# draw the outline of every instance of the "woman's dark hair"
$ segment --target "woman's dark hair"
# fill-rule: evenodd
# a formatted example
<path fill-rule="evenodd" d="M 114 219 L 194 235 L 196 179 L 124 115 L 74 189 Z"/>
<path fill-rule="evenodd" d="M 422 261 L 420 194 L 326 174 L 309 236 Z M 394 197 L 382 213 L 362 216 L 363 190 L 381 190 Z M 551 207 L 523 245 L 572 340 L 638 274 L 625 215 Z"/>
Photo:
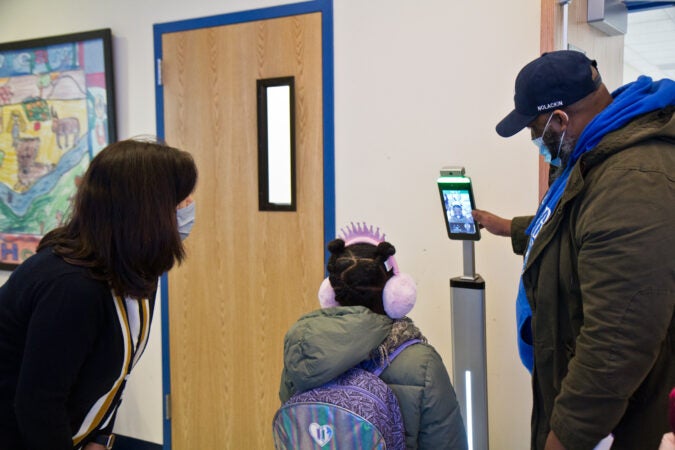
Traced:
<path fill-rule="evenodd" d="M 65 225 L 46 234 L 38 246 L 38 251 L 51 245 L 53 252 L 71 264 L 88 268 L 92 278 L 107 281 L 119 296 L 146 297 L 156 290 L 158 277 L 184 258 L 185 254 L 177 228 L 176 206 L 193 192 L 197 181 L 197 168 L 190 153 L 156 142 L 136 140 L 124 140 L 109 145 L 92 160 L 79 186 L 69 221 Z"/>
<path fill-rule="evenodd" d="M 392 271 L 387 269 L 385 262 L 390 256 L 395 254 L 395 249 L 393 245 L 387 242 L 383 242 L 376 246 L 364 243 L 359 243 L 346 246 L 342 239 L 335 239 L 328 244 L 328 249 L 331 253 L 327 266 L 330 284 L 335 292 L 335 299 L 341 306 L 364 306 L 376 313 L 386 315 L 383 305 L 382 295 L 385 284 L 393 275 Z"/>

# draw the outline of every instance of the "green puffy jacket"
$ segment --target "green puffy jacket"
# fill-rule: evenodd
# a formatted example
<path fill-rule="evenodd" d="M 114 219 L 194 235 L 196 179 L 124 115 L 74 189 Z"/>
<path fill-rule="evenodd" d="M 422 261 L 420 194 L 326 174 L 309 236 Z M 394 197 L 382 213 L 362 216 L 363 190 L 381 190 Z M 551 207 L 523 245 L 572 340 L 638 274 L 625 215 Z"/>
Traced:
<path fill-rule="evenodd" d="M 283 404 L 293 394 L 322 385 L 363 361 L 371 358 L 379 346 L 388 336 L 392 328 L 393 319 L 372 312 L 363 306 L 322 309 L 302 316 L 286 335 L 284 345 L 284 368 L 281 379 L 280 398 Z M 467 439 L 457 400 L 447 372 L 440 357 L 431 345 L 421 343 L 407 347 L 382 374 L 381 378 L 389 385 L 399 400 L 406 430 L 406 445 L 408 449 L 467 449 Z"/>

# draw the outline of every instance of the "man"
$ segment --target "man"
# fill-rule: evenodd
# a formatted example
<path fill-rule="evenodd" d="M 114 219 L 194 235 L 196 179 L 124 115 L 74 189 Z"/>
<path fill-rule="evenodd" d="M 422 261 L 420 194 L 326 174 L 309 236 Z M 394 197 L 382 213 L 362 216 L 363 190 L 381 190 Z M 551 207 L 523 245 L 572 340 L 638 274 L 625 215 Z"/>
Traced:
<path fill-rule="evenodd" d="M 508 138 L 527 126 L 537 147 L 552 161 L 561 160 L 549 189 L 525 232 L 512 229 L 516 223 L 476 213 L 479 222 L 494 220 L 490 225 L 513 236 L 514 250 L 525 255 L 518 301 L 520 313 L 532 321 L 519 319 L 521 335 L 531 333 L 533 381 L 532 449 L 591 449 L 611 432 L 614 440 L 612 449 L 656 449 L 668 427 L 668 393 L 675 384 L 675 191 L 675 82 L 669 79 L 656 82 L 644 76 L 610 94 L 604 86 L 595 62 L 576 51 L 559 51 L 544 54 L 521 69 L 515 84 L 515 109 L 496 126 L 498 134 Z"/>

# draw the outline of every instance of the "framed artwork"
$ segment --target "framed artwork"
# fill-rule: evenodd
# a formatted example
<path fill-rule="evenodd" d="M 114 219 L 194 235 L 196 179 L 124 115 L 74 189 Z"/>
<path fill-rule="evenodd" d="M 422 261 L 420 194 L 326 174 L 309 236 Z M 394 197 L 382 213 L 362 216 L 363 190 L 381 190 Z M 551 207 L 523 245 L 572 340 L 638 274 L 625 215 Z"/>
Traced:
<path fill-rule="evenodd" d="M 11 270 L 34 253 L 38 243 L 44 234 L 64 223 L 68 216 L 79 181 L 94 155 L 116 139 L 111 36 L 110 28 L 94 31 L 0 44 L 0 269 Z"/>

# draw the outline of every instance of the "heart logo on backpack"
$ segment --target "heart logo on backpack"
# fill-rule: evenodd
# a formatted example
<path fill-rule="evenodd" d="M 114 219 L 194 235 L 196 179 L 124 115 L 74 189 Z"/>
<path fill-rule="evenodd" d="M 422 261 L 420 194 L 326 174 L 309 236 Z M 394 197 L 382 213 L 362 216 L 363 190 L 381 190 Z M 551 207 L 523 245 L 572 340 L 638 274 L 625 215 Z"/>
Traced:
<path fill-rule="evenodd" d="M 320 425 L 314 422 L 309 425 L 309 432 L 311 436 L 318 445 L 322 447 L 328 443 L 332 439 L 333 435 L 333 428 L 329 425 Z"/>

